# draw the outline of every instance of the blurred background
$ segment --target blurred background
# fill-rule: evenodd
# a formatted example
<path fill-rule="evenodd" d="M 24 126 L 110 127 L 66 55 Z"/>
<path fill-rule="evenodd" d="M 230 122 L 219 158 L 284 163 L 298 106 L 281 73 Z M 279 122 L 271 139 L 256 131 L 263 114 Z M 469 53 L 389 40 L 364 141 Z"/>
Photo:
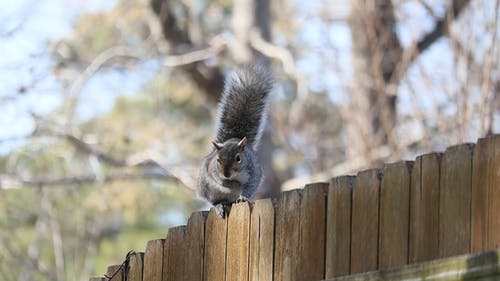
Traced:
<path fill-rule="evenodd" d="M 223 86 L 224 77 L 239 64 L 258 62 L 271 68 L 278 82 L 273 97 L 269 121 L 260 150 L 267 180 L 258 196 L 274 196 L 281 189 L 297 188 L 313 180 L 323 180 L 402 159 L 412 160 L 415 156 L 462 142 L 475 142 L 477 138 L 500 132 L 499 0 L 326 0 L 254 0 L 88 0 L 0 1 L 0 280 L 88 280 L 88 276 L 105 274 L 107 265 L 121 263 L 129 249 L 143 251 L 147 240 L 164 237 L 169 226 L 185 224 L 190 212 L 209 207 L 195 198 L 194 191 L 200 160 L 210 148 L 216 105 Z"/>

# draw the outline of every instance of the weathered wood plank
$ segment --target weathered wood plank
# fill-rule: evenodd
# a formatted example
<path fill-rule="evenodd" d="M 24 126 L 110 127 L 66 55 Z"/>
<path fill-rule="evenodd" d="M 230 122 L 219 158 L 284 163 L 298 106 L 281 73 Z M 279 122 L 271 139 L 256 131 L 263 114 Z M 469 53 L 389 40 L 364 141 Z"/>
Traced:
<path fill-rule="evenodd" d="M 140 252 L 135 252 L 130 254 L 128 267 L 126 280 L 129 281 L 142 281 L 143 279 L 143 267 L 144 253 Z"/>
<path fill-rule="evenodd" d="M 300 207 L 300 224 L 299 247 L 299 270 L 297 280 L 319 280 L 324 278 L 325 266 L 325 244 L 326 222 L 326 203 L 328 191 L 328 183 L 314 183 L 305 186 Z"/>
<path fill-rule="evenodd" d="M 227 248 L 226 261 L 226 280 L 239 280 L 244 281 L 248 280 L 248 264 L 249 242 L 250 220 L 250 208 L 248 202 L 243 202 L 245 203 L 234 204 L 231 209 L 228 220 Z"/>
<path fill-rule="evenodd" d="M 355 181 L 355 177 L 351 176 L 343 176 L 332 179 L 328 190 L 326 244 L 325 278 L 331 278 L 344 275 L 348 275 L 350 271 L 350 258 L 351 236 L 351 211 L 352 191 Z"/>
<path fill-rule="evenodd" d="M 208 214 L 208 212 L 196 212 L 191 215 L 188 221 L 186 232 L 186 245 L 185 272 L 184 281 L 203 281 L 203 269 L 204 265 L 203 256 L 205 248 L 205 225 Z"/>
<path fill-rule="evenodd" d="M 186 243 L 185 239 L 186 231 L 186 226 L 177 226 L 169 229 L 165 241 L 164 252 L 162 281 L 175 281 L 182 280 L 185 275 L 185 270 L 184 266 L 186 265 L 185 261 L 186 253 Z"/>
<path fill-rule="evenodd" d="M 431 153 L 417 157 L 415 164 L 412 169 L 411 182 L 410 209 L 409 251 L 409 263 L 431 260 L 438 257 L 439 253 L 438 238 L 439 240 L 439 191 L 441 154 L 437 153 Z"/>
<path fill-rule="evenodd" d="M 379 269 L 385 269 L 403 266 L 408 263 L 408 247 L 409 225 L 409 214 L 410 178 L 413 162 L 405 161 L 385 165 L 381 185 L 380 199 L 379 250 Z"/>
<path fill-rule="evenodd" d="M 109 277 L 109 281 L 122 281 L 123 279 L 123 270 L 122 265 L 112 265 L 107 267 L 107 271 L 106 276 Z"/>
<path fill-rule="evenodd" d="M 473 162 L 471 204 L 471 252 L 476 252 L 486 250 L 488 247 L 489 223 L 489 191 L 490 187 L 488 174 L 490 174 L 490 156 L 492 152 L 492 143 L 486 138 L 484 139 L 479 139 L 474 148 Z"/>
<path fill-rule="evenodd" d="M 206 223 L 205 236 L 205 241 L 204 272 L 204 280 L 209 281 L 218 281 L 225 280 L 226 262 L 226 246 L 227 224 L 227 220 L 218 217 L 213 207 L 209 212 Z"/>
<path fill-rule="evenodd" d="M 92 277 L 88 280 L 91 281 L 107 281 L 105 277 Z"/>
<path fill-rule="evenodd" d="M 489 200 L 488 205 L 489 209 L 488 213 L 489 221 L 488 249 L 500 248 L 500 135 L 496 135 L 488 138 L 488 142 L 489 142 L 492 150 L 490 154 L 491 159 L 489 164 L 488 175 L 488 196 Z"/>
<path fill-rule="evenodd" d="M 266 199 L 262 200 L 257 200 L 251 214 L 249 253 L 249 281 L 272 281 L 273 275 L 273 262 L 274 240 L 274 209 L 271 199 Z"/>
<path fill-rule="evenodd" d="M 299 265 L 299 230 L 298 226 L 300 225 L 300 206 L 301 196 L 299 190 L 293 190 L 282 193 L 277 205 L 276 212 L 275 248 L 274 273 L 274 281 L 292 281 L 297 280 L 297 269 Z"/>
<path fill-rule="evenodd" d="M 364 171 L 358 173 L 353 190 L 352 201 L 352 214 L 351 237 L 351 273 L 358 273 L 377 269 L 378 249 L 379 204 L 380 174 L 379 170 L 373 169 Z"/>
<path fill-rule="evenodd" d="M 439 257 L 445 257 L 467 253 L 470 251 L 470 230 L 471 198 L 472 168 L 472 144 L 465 144 L 449 147 L 443 156 L 441 163 L 440 192 L 439 240 Z"/>
<path fill-rule="evenodd" d="M 162 277 L 163 265 L 163 254 L 165 239 L 159 239 L 153 240 L 148 241 L 144 255 L 144 261 L 143 280 L 152 281 L 161 281 Z"/>

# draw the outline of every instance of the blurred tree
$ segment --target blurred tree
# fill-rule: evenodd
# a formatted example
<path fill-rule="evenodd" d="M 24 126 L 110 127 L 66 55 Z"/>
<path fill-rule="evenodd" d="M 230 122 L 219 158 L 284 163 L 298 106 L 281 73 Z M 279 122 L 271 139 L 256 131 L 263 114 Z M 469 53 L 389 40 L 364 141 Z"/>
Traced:
<path fill-rule="evenodd" d="M 89 274 L 102 274 L 108 264 L 121 262 L 128 249 L 143 250 L 146 240 L 164 236 L 168 226 L 185 222 L 186 215 L 202 207 L 193 194 L 200 159 L 210 147 L 216 103 L 222 91 L 224 77 L 236 64 L 259 61 L 272 69 L 278 82 L 261 151 L 268 182 L 261 196 L 274 195 L 285 178 L 284 188 L 297 188 L 308 182 L 365 169 L 382 162 L 406 158 L 499 131 L 500 105 L 499 0 L 452 1 L 398 0 L 357 1 L 334 0 L 289 1 L 247 0 L 186 1 L 166 0 L 120 0 L 104 10 L 77 11 L 73 27 L 63 37 L 44 42 L 23 61 L 0 66 L 8 83 L 0 85 L 0 109 L 16 123 L 0 131 L 0 166 L 0 280 L 87 280 Z M 16 37 L 37 13 L 29 9 L 17 16 L 19 24 L 0 26 L 0 47 L 21 40 Z M 51 110 L 40 110 L 50 98 L 57 101 Z M 23 128 L 24 135 L 2 138 L 7 133 Z M 45 29 L 41 27 L 22 36 L 33 37 Z"/>
<path fill-rule="evenodd" d="M 449 34 L 449 26 L 455 18 L 459 17 L 461 13 L 470 1 L 465 0 L 452 1 L 443 18 L 435 19 L 434 28 L 428 32 L 406 49 L 401 45 L 397 32 L 397 24 L 393 0 L 379 0 L 373 1 L 357 0 L 351 2 L 351 12 L 349 23 L 353 39 L 354 77 L 348 110 L 348 117 L 344 119 L 347 132 L 351 141 L 347 151 L 350 158 L 368 154 L 375 149 L 388 144 L 394 152 L 399 153 L 397 138 L 394 134 L 397 118 L 397 104 L 398 87 L 408 68 L 415 59 L 441 37 Z M 368 164 L 374 165 L 373 161 L 382 159 L 368 159 Z"/>

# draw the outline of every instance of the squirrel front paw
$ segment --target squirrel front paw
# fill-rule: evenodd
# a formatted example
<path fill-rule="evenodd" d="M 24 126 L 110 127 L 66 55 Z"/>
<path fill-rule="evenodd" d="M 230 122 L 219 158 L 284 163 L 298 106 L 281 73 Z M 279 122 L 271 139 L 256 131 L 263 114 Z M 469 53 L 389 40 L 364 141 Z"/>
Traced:
<path fill-rule="evenodd" d="M 219 204 L 214 205 L 215 211 L 218 217 L 223 218 L 224 218 L 229 215 L 230 209 L 231 209 L 231 205 L 223 203 L 219 203 Z"/>
<path fill-rule="evenodd" d="M 235 202 L 236 203 L 249 202 L 249 199 L 246 197 L 241 195 Z"/>

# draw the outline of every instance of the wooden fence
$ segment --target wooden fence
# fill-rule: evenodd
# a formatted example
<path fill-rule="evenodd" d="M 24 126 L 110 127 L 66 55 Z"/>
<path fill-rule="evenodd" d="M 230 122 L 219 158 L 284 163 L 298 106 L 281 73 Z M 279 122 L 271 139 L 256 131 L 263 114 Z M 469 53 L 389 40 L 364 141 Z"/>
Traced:
<path fill-rule="evenodd" d="M 186 226 L 170 228 L 165 239 L 148 241 L 144 253 L 130 253 L 123 265 L 109 266 L 107 274 L 113 280 L 145 280 L 149 281 L 172 280 L 275 280 L 321 280 L 370 271 L 392 269 L 415 263 L 464 254 L 500 248 L 500 135 L 478 140 L 477 144 L 464 144 L 450 147 L 443 153 L 432 153 L 419 156 L 414 162 L 406 161 L 388 164 L 384 168 L 361 171 L 355 176 L 343 176 L 331 179 L 328 183 L 308 184 L 304 189 L 285 192 L 274 202 L 268 199 L 257 201 L 252 207 L 247 203 L 234 204 L 228 219 L 219 219 L 213 211 L 192 213 Z M 105 276 L 91 280 L 105 280 Z"/>

